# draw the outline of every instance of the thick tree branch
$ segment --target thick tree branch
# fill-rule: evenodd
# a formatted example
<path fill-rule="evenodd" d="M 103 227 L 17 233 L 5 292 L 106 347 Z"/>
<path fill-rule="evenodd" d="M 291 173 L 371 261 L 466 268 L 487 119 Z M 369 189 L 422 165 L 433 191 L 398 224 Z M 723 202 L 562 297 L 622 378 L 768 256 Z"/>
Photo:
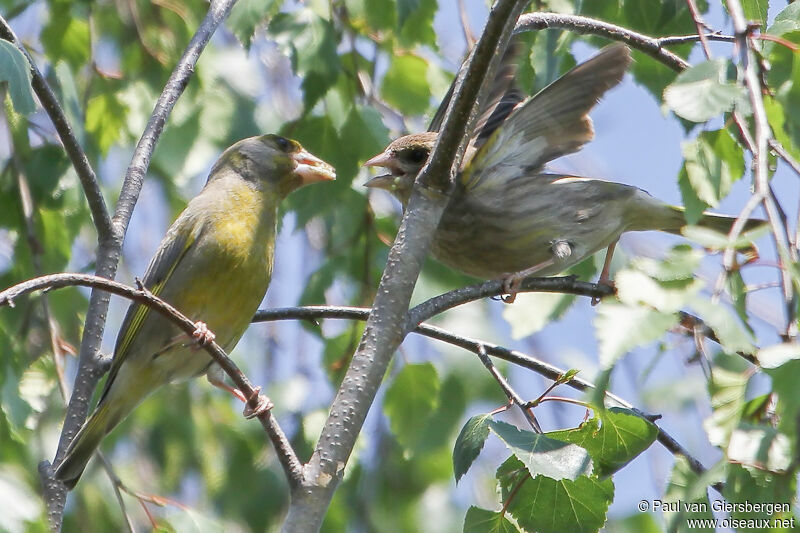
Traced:
<path fill-rule="evenodd" d="M 675 71 L 681 71 L 688 67 L 689 63 L 677 55 L 663 48 L 668 41 L 663 42 L 659 39 L 650 37 L 610 23 L 582 16 L 551 13 L 526 13 L 520 17 L 515 32 L 538 30 L 553 28 L 565 29 L 580 34 L 589 34 L 603 36 L 613 40 L 623 42 L 636 49 L 658 60 Z"/>
<path fill-rule="evenodd" d="M 98 235 L 98 241 L 103 242 L 112 237 L 113 231 L 111 219 L 98 181 L 95 173 L 76 137 L 56 97 L 25 47 L 20 41 L 6 20 L 0 16 L 0 37 L 12 43 L 23 53 L 29 63 L 32 77 L 31 84 L 45 111 L 50 118 L 69 158 L 81 182 Z"/>
<path fill-rule="evenodd" d="M 13 307 L 16 299 L 31 292 L 77 286 L 89 287 L 121 296 L 144 305 L 156 311 L 168 319 L 190 337 L 196 329 L 196 324 L 173 306 L 154 295 L 144 288 L 137 289 L 105 278 L 86 274 L 59 273 L 40 277 L 25 281 L 0 292 L 0 307 L 6 306 Z M 270 412 L 266 411 L 257 416 L 274 447 L 291 486 L 300 482 L 302 466 L 284 433 Z M 214 341 L 201 345 L 221 368 L 229 375 L 236 386 L 248 400 L 247 405 L 254 410 L 259 407 L 257 390 L 218 344 Z"/>
<path fill-rule="evenodd" d="M 523 0 L 498 0 L 492 9 L 481 37 L 457 80 L 454 95 L 444 121 L 442 132 L 429 161 L 418 177 L 394 244 L 391 250 L 363 336 L 337 394 L 315 450 L 304 471 L 304 484 L 292 491 L 292 499 L 283 531 L 305 533 L 318 531 L 370 407 L 393 354 L 405 336 L 405 318 L 413 289 L 436 227 L 448 200 L 448 194 L 462 153 L 470 120 L 475 115 L 482 86 L 492 79 L 501 55 L 496 51 L 506 46 L 515 22 L 525 4 Z"/>

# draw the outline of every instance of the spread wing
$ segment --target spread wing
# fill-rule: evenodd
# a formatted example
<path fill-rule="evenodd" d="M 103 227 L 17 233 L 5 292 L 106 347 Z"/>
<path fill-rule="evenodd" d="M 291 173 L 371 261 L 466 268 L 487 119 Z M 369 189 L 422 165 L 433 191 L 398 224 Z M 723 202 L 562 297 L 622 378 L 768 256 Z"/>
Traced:
<path fill-rule="evenodd" d="M 150 263 L 142 280 L 143 285 L 154 295 L 159 296 L 188 252 L 197 241 L 197 233 L 193 228 L 194 220 L 188 217 L 180 216 L 169 229 Z M 108 378 L 101 396 L 101 400 L 105 396 L 119 369 L 129 354 L 147 316 L 153 311 L 147 307 L 133 302 L 129 307 L 120 329 Z"/>
<path fill-rule="evenodd" d="M 613 45 L 603 49 L 594 57 L 575 67 L 531 98 L 516 106 L 502 125 L 495 130 L 467 165 L 462 174 L 462 184 L 468 189 L 499 185 L 522 173 L 531 174 L 539 172 L 548 161 L 575 151 L 593 138 L 593 128 L 588 113 L 605 92 L 620 82 L 630 62 L 630 52 L 625 45 Z"/>
<path fill-rule="evenodd" d="M 499 125 L 507 118 L 517 104 L 523 100 L 523 94 L 515 83 L 517 68 L 517 59 L 520 49 L 520 42 L 512 38 L 503 56 L 485 102 L 480 111 L 471 135 L 470 146 L 475 149 L 479 148 Z M 429 126 L 428 131 L 438 132 L 441 128 L 445 113 L 452 97 L 455 85 L 454 81 L 436 112 Z"/>

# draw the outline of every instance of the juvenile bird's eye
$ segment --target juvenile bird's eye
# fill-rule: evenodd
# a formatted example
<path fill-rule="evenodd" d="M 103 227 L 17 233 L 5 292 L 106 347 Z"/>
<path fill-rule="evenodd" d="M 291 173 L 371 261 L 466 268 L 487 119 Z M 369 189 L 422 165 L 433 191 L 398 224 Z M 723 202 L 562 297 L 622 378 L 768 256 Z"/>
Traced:
<path fill-rule="evenodd" d="M 425 161 L 429 155 L 427 150 L 420 148 L 414 148 L 407 151 L 404 158 L 413 163 L 421 163 Z"/>

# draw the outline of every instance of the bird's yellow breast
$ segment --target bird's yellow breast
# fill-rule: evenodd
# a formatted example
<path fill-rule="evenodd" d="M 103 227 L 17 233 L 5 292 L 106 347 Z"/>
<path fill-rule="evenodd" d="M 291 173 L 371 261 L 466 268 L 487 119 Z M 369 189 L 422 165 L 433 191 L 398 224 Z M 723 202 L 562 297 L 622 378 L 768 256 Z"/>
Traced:
<path fill-rule="evenodd" d="M 264 296 L 271 277 L 276 226 L 276 209 L 262 208 L 262 198 L 258 197 L 258 191 L 247 188 L 233 192 L 229 191 L 224 199 L 218 199 L 212 210 L 198 227 L 198 238 L 184 264 L 192 265 L 189 276 L 193 286 L 174 295 L 174 304 L 191 318 L 205 322 L 214 333 L 222 346 L 228 348 L 236 342 L 246 328 Z"/>

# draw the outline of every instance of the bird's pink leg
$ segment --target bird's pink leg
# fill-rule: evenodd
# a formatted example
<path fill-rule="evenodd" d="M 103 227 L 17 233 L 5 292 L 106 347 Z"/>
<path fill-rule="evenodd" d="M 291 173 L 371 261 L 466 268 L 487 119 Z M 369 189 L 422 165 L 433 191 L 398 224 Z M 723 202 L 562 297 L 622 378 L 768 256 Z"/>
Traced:
<path fill-rule="evenodd" d="M 221 368 L 215 364 L 209 368 L 206 374 L 207 379 L 210 384 L 225 391 L 226 391 L 245 404 L 243 415 L 248 419 L 254 418 L 265 412 L 270 410 L 274 405 L 268 397 L 260 394 L 261 386 L 255 388 L 249 399 L 237 388 L 231 386 L 224 382 L 225 375 Z M 257 397 L 258 405 L 254 408 L 249 407 L 249 400 L 254 397 Z"/>
<path fill-rule="evenodd" d="M 598 280 L 598 284 L 607 286 L 614 287 L 614 283 L 610 278 L 610 268 L 613 255 L 618 240 L 615 240 L 608 246 L 606 255 L 599 279 Z M 600 297 L 593 297 L 591 303 L 592 307 L 596 305 L 600 302 Z"/>

